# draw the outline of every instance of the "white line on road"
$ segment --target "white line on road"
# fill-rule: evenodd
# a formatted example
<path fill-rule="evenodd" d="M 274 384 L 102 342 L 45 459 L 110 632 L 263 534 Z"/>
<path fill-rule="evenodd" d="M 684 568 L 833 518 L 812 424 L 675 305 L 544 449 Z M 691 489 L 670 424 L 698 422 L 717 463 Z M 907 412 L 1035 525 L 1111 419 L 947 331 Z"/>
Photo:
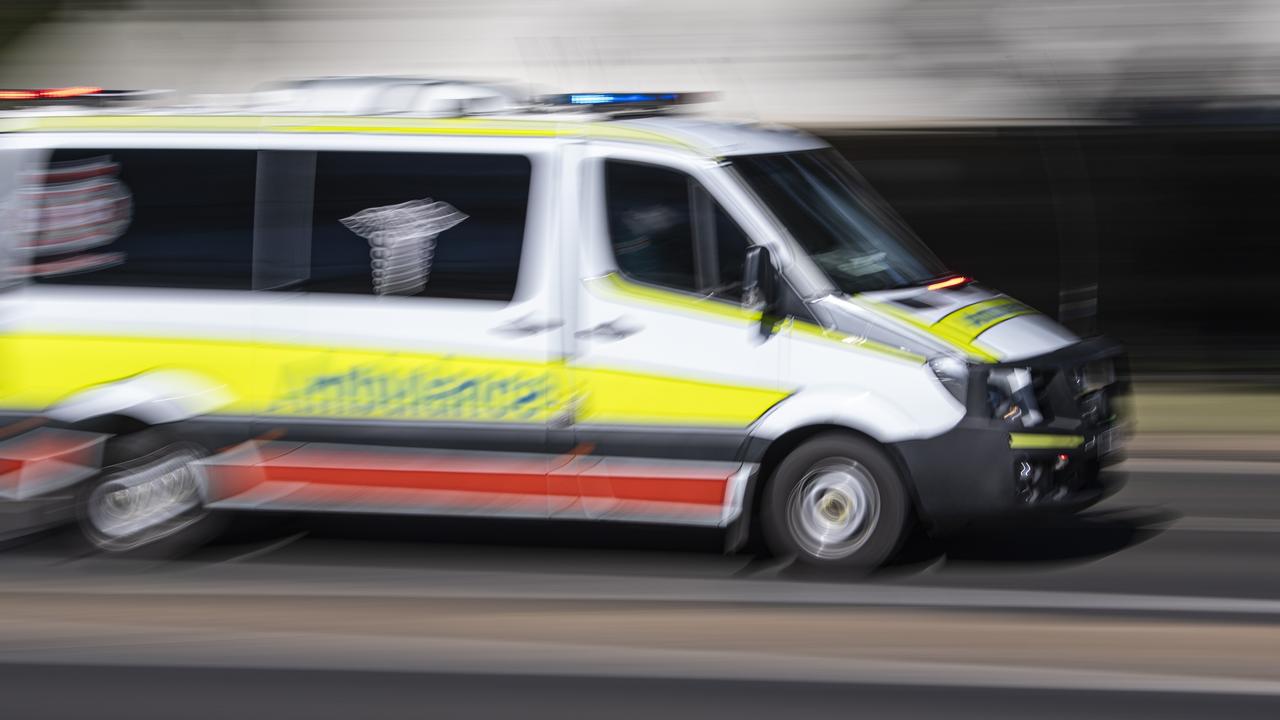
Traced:
<path fill-rule="evenodd" d="M 286 546 L 300 539 L 308 534 L 307 531 L 302 531 L 295 534 L 261 547 L 230 558 L 224 561 L 228 563 L 242 562 L 269 554 Z"/>
<path fill-rule="evenodd" d="M 776 682 L 838 682 L 900 685 L 1245 695 L 1280 696 L 1280 682 L 1243 677 L 1085 669 L 1036 663 L 1010 665 L 969 661 L 964 662 L 908 661 L 883 658 L 822 657 L 784 652 L 738 650 L 733 652 L 463 638 L 362 636 L 357 634 L 316 634 L 259 632 L 203 633 L 193 631 L 167 641 L 140 642 L 138 637 L 101 638 L 75 647 L 33 646 L 0 650 L 0 663 L 100 664 L 110 666 L 256 667 L 265 669 L 342 670 L 642 678 L 673 677 L 688 680 L 754 680 Z"/>
<path fill-rule="evenodd" d="M 1174 520 L 1165 528 L 1173 530 L 1205 532 L 1253 533 L 1280 533 L 1280 519 L 1272 518 L 1186 516 Z"/>
<path fill-rule="evenodd" d="M 664 578 L 659 584 L 649 577 L 452 570 L 383 570 L 368 568 L 308 566 L 306 576 L 288 576 L 297 569 L 269 563 L 241 564 L 211 566 L 198 573 L 150 577 L 125 571 L 115 579 L 99 574 L 52 579 L 8 577 L 0 585 L 0 594 L 204 595 L 233 597 L 296 596 L 315 593 L 335 597 L 640 602 L 725 603 L 739 605 L 824 605 L 858 607 L 902 607 L 977 610 L 1018 610 L 1164 613 L 1180 615 L 1230 615 L 1280 618 L 1280 600 L 1267 599 L 930 586 L 744 579 Z"/>
<path fill-rule="evenodd" d="M 1229 475 L 1268 475 L 1280 478 L 1280 462 L 1257 461 L 1162 458 L 1130 458 L 1114 466 L 1115 470 L 1128 472 L 1143 473 Z"/>
<path fill-rule="evenodd" d="M 1127 522 L 1137 527 L 1196 532 L 1253 533 L 1280 533 L 1280 517 L 1208 516 L 1183 516 L 1172 513 L 1147 517 L 1134 513 L 1132 508 L 1116 508 L 1112 510 L 1091 511 L 1087 517 L 1091 520 L 1099 520 Z"/>

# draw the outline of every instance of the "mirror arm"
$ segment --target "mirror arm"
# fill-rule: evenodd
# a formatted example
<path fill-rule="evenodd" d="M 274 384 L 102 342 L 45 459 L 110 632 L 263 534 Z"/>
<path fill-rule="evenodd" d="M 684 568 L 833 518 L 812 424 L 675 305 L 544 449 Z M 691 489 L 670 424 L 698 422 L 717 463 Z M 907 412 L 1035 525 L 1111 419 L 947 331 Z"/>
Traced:
<path fill-rule="evenodd" d="M 744 261 L 743 272 L 743 307 L 761 311 L 760 332 L 766 338 L 771 337 L 777 317 L 779 277 L 771 258 L 771 254 L 767 247 L 757 245 L 748 248 Z"/>

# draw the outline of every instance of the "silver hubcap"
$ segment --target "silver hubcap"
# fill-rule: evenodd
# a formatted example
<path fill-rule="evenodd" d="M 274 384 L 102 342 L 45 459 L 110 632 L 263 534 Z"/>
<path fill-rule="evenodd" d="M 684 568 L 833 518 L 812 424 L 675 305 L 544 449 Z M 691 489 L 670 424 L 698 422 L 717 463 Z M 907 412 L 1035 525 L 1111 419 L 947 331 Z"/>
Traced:
<path fill-rule="evenodd" d="M 194 452 L 184 449 L 124 469 L 96 487 L 91 493 L 86 508 L 87 519 L 105 545 L 137 545 L 174 532 L 193 520 L 181 517 L 200 506 L 201 467 L 194 462 L 200 458 Z"/>
<path fill-rule="evenodd" d="M 821 463 L 810 470 L 792 491 L 789 498 L 787 515 L 790 532 L 802 549 L 811 556 L 826 559 L 838 559 L 851 555 L 864 545 L 879 521 L 880 495 L 870 472 L 861 464 L 846 458 Z"/>

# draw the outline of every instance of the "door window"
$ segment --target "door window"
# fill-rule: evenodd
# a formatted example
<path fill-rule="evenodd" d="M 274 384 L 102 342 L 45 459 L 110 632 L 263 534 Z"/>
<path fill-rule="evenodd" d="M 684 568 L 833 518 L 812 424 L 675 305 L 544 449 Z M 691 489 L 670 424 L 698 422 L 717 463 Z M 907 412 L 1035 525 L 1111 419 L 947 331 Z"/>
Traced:
<path fill-rule="evenodd" d="M 608 227 L 612 249 L 620 271 L 633 280 L 657 286 L 735 301 L 741 299 L 742 267 L 748 242 L 746 235 L 698 182 L 682 172 L 650 165 L 612 160 L 605 163 L 605 179 Z"/>

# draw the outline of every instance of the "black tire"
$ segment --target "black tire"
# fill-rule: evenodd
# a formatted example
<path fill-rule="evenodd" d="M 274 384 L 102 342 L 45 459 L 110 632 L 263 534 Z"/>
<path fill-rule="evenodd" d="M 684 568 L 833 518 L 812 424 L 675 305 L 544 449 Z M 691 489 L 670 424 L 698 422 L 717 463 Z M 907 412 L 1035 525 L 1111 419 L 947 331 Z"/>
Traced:
<path fill-rule="evenodd" d="M 163 557 L 181 554 L 207 542 L 222 526 L 204 507 L 198 466 L 192 462 L 208 455 L 207 451 L 197 444 L 176 439 L 166 428 L 154 427 L 110 439 L 104 451 L 102 472 L 79 488 L 76 499 L 76 516 L 81 535 L 94 550 L 111 553 L 126 553 Z M 161 497 L 166 492 L 167 509 L 150 519 L 143 513 L 134 513 L 134 522 L 130 524 L 128 508 L 142 496 L 148 502 Z M 128 489 L 145 487 L 141 494 L 129 496 Z M 121 497 L 121 490 L 126 500 L 114 501 L 113 496 Z"/>
<path fill-rule="evenodd" d="M 768 480 L 761 497 L 760 515 L 765 542 L 775 555 L 796 560 L 812 567 L 868 570 L 880 566 L 890 558 L 907 536 L 912 516 L 911 502 L 901 474 L 883 449 L 870 440 L 850 434 L 824 433 L 805 442 L 785 457 Z"/>

